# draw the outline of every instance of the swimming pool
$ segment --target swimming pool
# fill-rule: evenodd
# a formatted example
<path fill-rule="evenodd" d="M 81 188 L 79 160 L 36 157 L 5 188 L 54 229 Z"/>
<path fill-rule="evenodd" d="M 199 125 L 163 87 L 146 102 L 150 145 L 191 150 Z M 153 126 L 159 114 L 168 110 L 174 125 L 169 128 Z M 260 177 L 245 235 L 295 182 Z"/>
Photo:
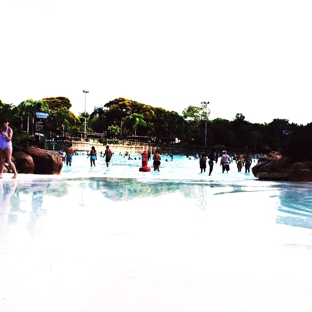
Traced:
<path fill-rule="evenodd" d="M 19 175 L 18 180 L 11 180 L 7 174 L 0 184 L 0 277 L 1 311 L 214 311 L 310 311 L 312 282 L 312 217 L 311 184 L 259 181 L 250 174 L 238 173 L 233 164 L 229 174 L 222 174 L 220 166 L 215 166 L 212 175 L 200 174 L 198 161 L 176 156 L 173 161 L 162 160 L 160 173 L 140 172 L 141 160 L 128 160 L 122 156 L 114 155 L 110 169 L 105 168 L 104 158 L 99 157 L 96 168 L 90 168 L 90 162 L 84 154 L 74 157 L 72 167 L 64 167 L 60 176 Z"/>

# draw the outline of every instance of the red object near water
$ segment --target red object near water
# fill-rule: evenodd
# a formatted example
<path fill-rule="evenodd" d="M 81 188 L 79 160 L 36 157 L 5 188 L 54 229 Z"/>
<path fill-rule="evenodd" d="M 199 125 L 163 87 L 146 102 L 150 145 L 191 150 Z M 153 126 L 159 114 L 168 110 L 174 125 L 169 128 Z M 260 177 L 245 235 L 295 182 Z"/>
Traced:
<path fill-rule="evenodd" d="M 151 171 L 151 170 L 148 166 L 148 154 L 145 150 L 141 155 L 142 155 L 142 167 L 138 169 L 140 170 L 138 171 L 147 172 Z"/>

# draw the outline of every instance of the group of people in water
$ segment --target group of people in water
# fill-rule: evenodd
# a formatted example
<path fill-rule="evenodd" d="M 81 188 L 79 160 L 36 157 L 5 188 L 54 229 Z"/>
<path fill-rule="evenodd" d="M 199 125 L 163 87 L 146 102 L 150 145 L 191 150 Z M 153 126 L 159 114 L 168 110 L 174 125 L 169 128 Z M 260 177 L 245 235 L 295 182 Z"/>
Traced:
<path fill-rule="evenodd" d="M 213 150 L 207 157 L 205 153 L 203 153 L 199 156 L 197 153 L 194 158 L 194 159 L 199 161 L 200 172 L 202 173 L 206 172 L 207 164 L 209 168 L 209 177 L 213 170 L 215 164 L 218 164 L 220 157 L 220 165 L 222 168 L 222 173 L 226 172 L 227 174 L 230 170 L 230 164 L 235 163 L 237 167 L 238 172 L 241 172 L 244 167 L 245 169 L 245 173 L 250 173 L 250 169 L 252 164 L 252 157 L 248 154 L 244 155 L 242 154 L 229 156 L 226 150 L 223 150 L 221 155 Z M 72 157 L 75 152 L 72 147 L 72 144 L 69 144 L 65 150 L 60 151 L 63 160 L 66 165 L 71 166 L 72 162 Z M 161 156 L 158 150 L 156 149 L 153 155 L 148 151 L 148 160 L 153 160 L 154 171 L 160 171 L 161 160 Z M 90 151 L 87 153 L 88 159 L 90 156 L 90 166 L 96 166 L 97 152 L 94 146 L 92 146 Z M 106 149 L 104 153 L 100 152 L 100 157 L 106 157 L 106 166 L 109 167 L 110 161 L 113 155 L 113 154 L 109 146 L 106 146 Z M 123 157 L 128 157 L 128 160 L 134 160 L 127 151 Z M 173 160 L 173 154 L 169 154 L 171 161 Z M 122 156 L 121 152 L 118 154 Z M 187 155 L 187 157 L 192 158 Z"/>
<path fill-rule="evenodd" d="M 67 166 L 71 166 L 72 164 L 72 158 L 74 154 L 78 154 L 74 150 L 72 146 L 72 144 L 68 144 L 68 145 L 64 150 L 58 151 L 61 156 L 63 161 Z M 154 171 L 160 171 L 161 157 L 161 156 L 158 150 L 156 150 L 153 156 L 153 163 Z M 87 154 L 88 159 L 90 156 L 90 167 L 94 166 L 95 168 L 96 164 L 95 162 L 97 159 L 97 152 L 94 146 L 92 146 L 90 151 Z M 106 146 L 106 149 L 103 156 L 102 151 L 99 155 L 105 157 L 106 166 L 109 167 L 110 162 L 113 155 L 113 153 L 109 147 L 110 146 Z M 127 151 L 124 155 L 128 157 L 128 160 L 132 160 L 131 156 Z M 150 152 L 148 152 L 148 160 L 151 160 L 151 156 L 152 157 Z M 173 154 L 168 155 L 170 156 L 171 160 L 173 160 Z"/>
<path fill-rule="evenodd" d="M 221 168 L 222 166 L 222 173 L 226 172 L 228 173 L 230 169 L 230 164 L 232 163 L 236 163 L 238 171 L 239 172 L 241 172 L 243 167 L 245 167 L 245 173 L 250 173 L 250 169 L 252 164 L 252 157 L 248 154 L 244 155 L 242 154 L 236 155 L 235 153 L 232 157 L 228 155 L 226 150 L 223 150 L 221 156 L 215 152 L 213 151 L 208 155 L 209 175 L 210 176 L 212 172 L 214 164 L 215 162 L 217 165 L 219 157 L 221 158 L 220 163 Z M 196 154 L 195 158 L 199 159 L 199 164 L 201 172 L 201 173 L 206 172 L 207 162 L 207 158 L 204 152 L 199 158 Z"/>
<path fill-rule="evenodd" d="M 61 155 L 62 159 L 62 160 L 67 166 L 71 166 L 72 164 L 72 159 L 73 155 L 77 153 L 73 148 L 71 143 L 70 142 L 65 149 L 60 151 L 59 154 Z M 97 152 L 94 146 L 92 146 L 90 151 L 87 154 L 87 158 L 91 157 L 90 158 L 90 166 L 96 166 L 97 154 Z M 110 162 L 113 154 L 109 146 L 107 144 L 103 157 L 105 157 L 106 166 L 109 167 Z M 102 155 L 102 152 L 99 154 Z"/>

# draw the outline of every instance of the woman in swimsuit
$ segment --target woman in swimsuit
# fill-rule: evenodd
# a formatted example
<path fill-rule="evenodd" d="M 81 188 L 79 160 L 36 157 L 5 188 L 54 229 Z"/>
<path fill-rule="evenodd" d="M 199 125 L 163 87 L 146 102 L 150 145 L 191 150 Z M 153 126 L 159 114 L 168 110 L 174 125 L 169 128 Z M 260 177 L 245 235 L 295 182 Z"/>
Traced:
<path fill-rule="evenodd" d="M 11 159 L 12 153 L 12 143 L 13 131 L 9 126 L 9 121 L 4 119 L 2 128 L 0 128 L 0 178 L 2 178 L 2 176 L 4 169 L 4 164 L 5 160 L 6 160 L 12 170 L 14 174 L 12 178 L 14 179 L 17 177 L 17 173 L 16 168 L 14 164 Z"/>
<path fill-rule="evenodd" d="M 95 166 L 95 161 L 97 158 L 97 154 L 96 150 L 94 146 L 93 145 L 89 154 L 90 158 L 90 163 L 91 167 L 94 166 L 95 168 L 96 164 Z"/>

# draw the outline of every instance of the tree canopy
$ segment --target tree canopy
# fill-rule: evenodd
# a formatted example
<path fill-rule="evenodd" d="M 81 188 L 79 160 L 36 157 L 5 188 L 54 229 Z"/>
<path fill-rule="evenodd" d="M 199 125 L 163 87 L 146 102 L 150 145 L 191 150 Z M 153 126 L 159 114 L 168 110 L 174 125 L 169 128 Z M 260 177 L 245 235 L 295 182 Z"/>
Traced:
<path fill-rule="evenodd" d="M 45 121 L 46 137 L 50 138 L 66 134 L 73 136 L 83 133 L 85 117 L 88 132 L 99 132 L 120 139 L 130 136 L 140 136 L 149 137 L 151 141 L 157 143 L 171 141 L 177 138 L 182 142 L 178 145 L 189 147 L 194 146 L 204 146 L 205 135 L 207 138 L 207 147 L 224 146 L 228 149 L 232 148 L 260 152 L 263 146 L 268 146 L 272 150 L 280 151 L 286 155 L 288 154 L 299 159 L 303 157 L 312 160 L 312 145 L 311 124 L 305 126 L 293 124 L 284 119 L 273 119 L 269 124 L 250 123 L 242 113 L 237 113 L 232 121 L 220 118 L 209 120 L 210 111 L 204 103 L 197 106 L 191 105 L 184 109 L 181 116 L 176 112 L 167 110 L 160 107 L 156 107 L 121 97 L 117 98 L 95 108 L 93 112 L 77 116 L 70 111 L 72 105 L 69 99 L 65 97 L 51 97 L 39 100 L 27 99 L 16 106 L 12 104 L 7 104 L 0 100 L 0 115 L 9 119 L 12 126 L 30 136 L 34 134 L 34 113 L 38 110 L 49 113 L 50 117 Z M 304 151 L 304 157 L 298 150 Z M 207 125 L 207 133 L 205 134 L 205 125 Z"/>

